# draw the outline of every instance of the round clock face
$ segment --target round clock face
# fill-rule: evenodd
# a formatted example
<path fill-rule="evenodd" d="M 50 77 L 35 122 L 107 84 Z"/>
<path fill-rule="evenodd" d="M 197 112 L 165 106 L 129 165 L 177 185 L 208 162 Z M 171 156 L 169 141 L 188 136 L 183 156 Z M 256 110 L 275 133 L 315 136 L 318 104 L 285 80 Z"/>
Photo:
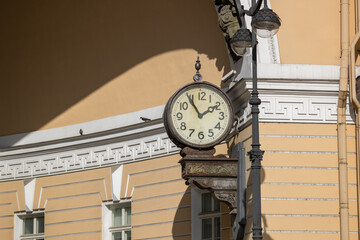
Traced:
<path fill-rule="evenodd" d="M 169 101 L 166 112 L 166 122 L 167 128 L 171 133 L 169 134 L 183 145 L 199 148 L 205 148 L 214 146 L 222 141 L 228 134 L 231 128 L 233 120 L 233 112 L 230 101 L 225 93 L 215 86 L 206 82 L 196 82 L 188 85 L 178 91 Z"/>

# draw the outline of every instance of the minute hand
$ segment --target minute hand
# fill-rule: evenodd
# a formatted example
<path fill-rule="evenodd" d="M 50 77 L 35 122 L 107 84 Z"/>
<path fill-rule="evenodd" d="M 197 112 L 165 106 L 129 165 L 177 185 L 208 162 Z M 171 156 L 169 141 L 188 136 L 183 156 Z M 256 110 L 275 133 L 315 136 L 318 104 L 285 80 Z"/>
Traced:
<path fill-rule="evenodd" d="M 200 118 L 202 118 L 202 114 L 200 114 L 199 110 L 197 108 L 194 103 L 192 98 L 190 97 L 188 93 L 187 94 L 187 95 L 189 102 L 194 108 L 198 115 L 198 118 L 202 119 Z"/>
<path fill-rule="evenodd" d="M 211 113 L 216 109 L 219 107 L 217 105 L 213 106 L 208 107 L 208 109 L 204 112 L 198 115 L 202 117 L 201 118 L 205 115 L 210 112 Z"/>

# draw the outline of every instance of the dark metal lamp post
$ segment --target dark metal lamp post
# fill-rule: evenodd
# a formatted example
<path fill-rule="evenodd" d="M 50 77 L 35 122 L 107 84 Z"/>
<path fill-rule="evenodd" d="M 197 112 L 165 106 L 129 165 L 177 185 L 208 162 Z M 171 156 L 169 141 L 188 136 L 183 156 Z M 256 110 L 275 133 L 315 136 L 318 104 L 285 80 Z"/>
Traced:
<path fill-rule="evenodd" d="M 233 35 L 229 41 L 229 44 L 233 52 L 238 56 L 242 56 L 247 55 L 252 47 L 252 79 L 253 87 L 250 100 L 252 119 L 252 148 L 249 154 L 251 163 L 252 179 L 252 189 L 253 193 L 252 197 L 253 239 L 262 239 L 261 208 L 261 161 L 263 157 L 263 152 L 260 148 L 259 137 L 259 106 L 261 102 L 257 88 L 257 43 L 256 34 L 260 37 L 270 38 L 276 34 L 281 24 L 280 19 L 277 14 L 267 7 L 267 0 L 264 0 L 264 7 L 260 9 L 263 0 L 252 0 L 252 6 L 248 11 L 244 10 L 239 0 L 235 0 L 235 5 L 237 10 L 239 23 L 241 21 L 241 28 Z M 252 32 L 245 28 L 244 14 L 252 17 Z"/>

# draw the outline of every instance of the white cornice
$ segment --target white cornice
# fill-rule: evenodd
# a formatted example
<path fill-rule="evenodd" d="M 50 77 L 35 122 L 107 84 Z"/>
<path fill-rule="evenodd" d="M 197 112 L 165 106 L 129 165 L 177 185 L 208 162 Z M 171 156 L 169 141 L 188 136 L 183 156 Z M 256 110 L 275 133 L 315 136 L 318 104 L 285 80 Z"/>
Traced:
<path fill-rule="evenodd" d="M 284 79 L 315 80 L 338 80 L 340 76 L 340 67 L 336 65 L 313 65 L 291 64 L 258 64 L 258 78 L 279 79 Z"/>
<path fill-rule="evenodd" d="M 29 149 L 28 152 L 26 148 L 21 149 L 21 153 L 15 153 L 10 150 L 2 152 L 3 156 L 0 159 L 0 181 L 8 180 L 12 180 L 58 174 L 121 164 L 160 157 L 178 153 L 179 149 L 171 142 L 166 133 L 157 133 L 155 131 L 146 136 L 148 133 L 141 133 L 134 135 L 122 136 L 118 138 L 108 139 L 101 141 L 95 141 L 90 144 L 76 144 L 76 141 L 70 141 L 66 142 L 68 146 L 55 148 L 50 144 L 46 145 L 47 150 L 40 150 L 35 147 Z"/>
<path fill-rule="evenodd" d="M 291 64 L 258 64 L 258 72 L 257 70 L 258 79 L 298 80 L 302 81 L 317 80 L 322 82 L 332 80 L 338 81 L 340 76 L 340 67 L 336 65 L 313 65 Z M 234 69 L 238 74 L 235 78 L 234 82 L 238 82 L 242 79 L 252 79 L 252 66 L 250 62 L 251 58 L 247 57 L 242 61 L 244 62 L 239 61 Z"/>
<path fill-rule="evenodd" d="M 339 87 L 338 83 L 340 71 L 339 66 L 319 65 L 303 65 L 281 64 L 258 64 L 258 86 L 259 96 L 262 101 L 259 117 L 260 122 L 280 122 L 303 123 L 336 123 L 337 119 L 336 114 L 337 110 L 338 92 Z M 251 119 L 250 108 L 248 101 L 250 97 L 249 93 L 244 92 L 244 86 L 250 93 L 252 89 L 251 67 L 241 67 L 242 71 L 235 78 L 229 91 L 230 95 L 237 95 L 239 108 L 243 113 L 248 113 L 240 118 L 243 124 Z M 347 107 L 347 123 L 354 124 L 352 109 L 348 102 Z M 239 98 L 239 92 L 242 97 Z"/>
<path fill-rule="evenodd" d="M 99 135 L 107 135 L 107 131 L 113 131 L 117 129 L 122 132 L 136 128 L 141 128 L 151 124 L 146 124 L 140 117 L 150 119 L 152 123 L 157 120 L 161 122 L 164 106 L 159 106 L 139 111 L 93 121 L 45 130 L 36 131 L 0 137 L 0 149 L 11 147 L 21 146 L 34 144 L 38 145 L 42 143 L 48 144 L 48 142 L 57 141 L 55 142 L 66 141 L 70 138 L 78 138 L 80 142 L 94 136 L 94 134 Z M 83 137 L 79 132 L 82 128 Z"/>
<path fill-rule="evenodd" d="M 95 121 L 59 128 L 40 131 L 4 137 L 0 139 L 6 147 L 0 148 L 0 181 L 22 179 L 77 171 L 121 164 L 175 154 L 180 151 L 171 141 L 165 132 L 162 119 L 162 115 L 164 106 L 154 107 L 140 111 Z M 82 137 L 79 133 L 80 128 L 84 131 Z M 12 145 L 9 145 L 14 139 L 18 141 Z M 145 122 L 140 117 L 147 118 Z"/>

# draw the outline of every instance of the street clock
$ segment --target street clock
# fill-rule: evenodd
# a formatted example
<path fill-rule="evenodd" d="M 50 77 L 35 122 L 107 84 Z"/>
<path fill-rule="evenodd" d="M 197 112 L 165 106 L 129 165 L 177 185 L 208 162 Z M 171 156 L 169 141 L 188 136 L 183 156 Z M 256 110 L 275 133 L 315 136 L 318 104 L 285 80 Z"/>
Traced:
<path fill-rule="evenodd" d="M 173 142 L 179 147 L 189 147 L 199 149 L 204 149 L 213 147 L 223 141 L 228 135 L 232 127 L 234 118 L 232 105 L 230 100 L 226 93 L 216 86 L 210 83 L 197 81 L 193 83 L 186 85 L 178 90 L 169 100 L 166 105 L 164 115 L 164 120 L 166 131 Z"/>

